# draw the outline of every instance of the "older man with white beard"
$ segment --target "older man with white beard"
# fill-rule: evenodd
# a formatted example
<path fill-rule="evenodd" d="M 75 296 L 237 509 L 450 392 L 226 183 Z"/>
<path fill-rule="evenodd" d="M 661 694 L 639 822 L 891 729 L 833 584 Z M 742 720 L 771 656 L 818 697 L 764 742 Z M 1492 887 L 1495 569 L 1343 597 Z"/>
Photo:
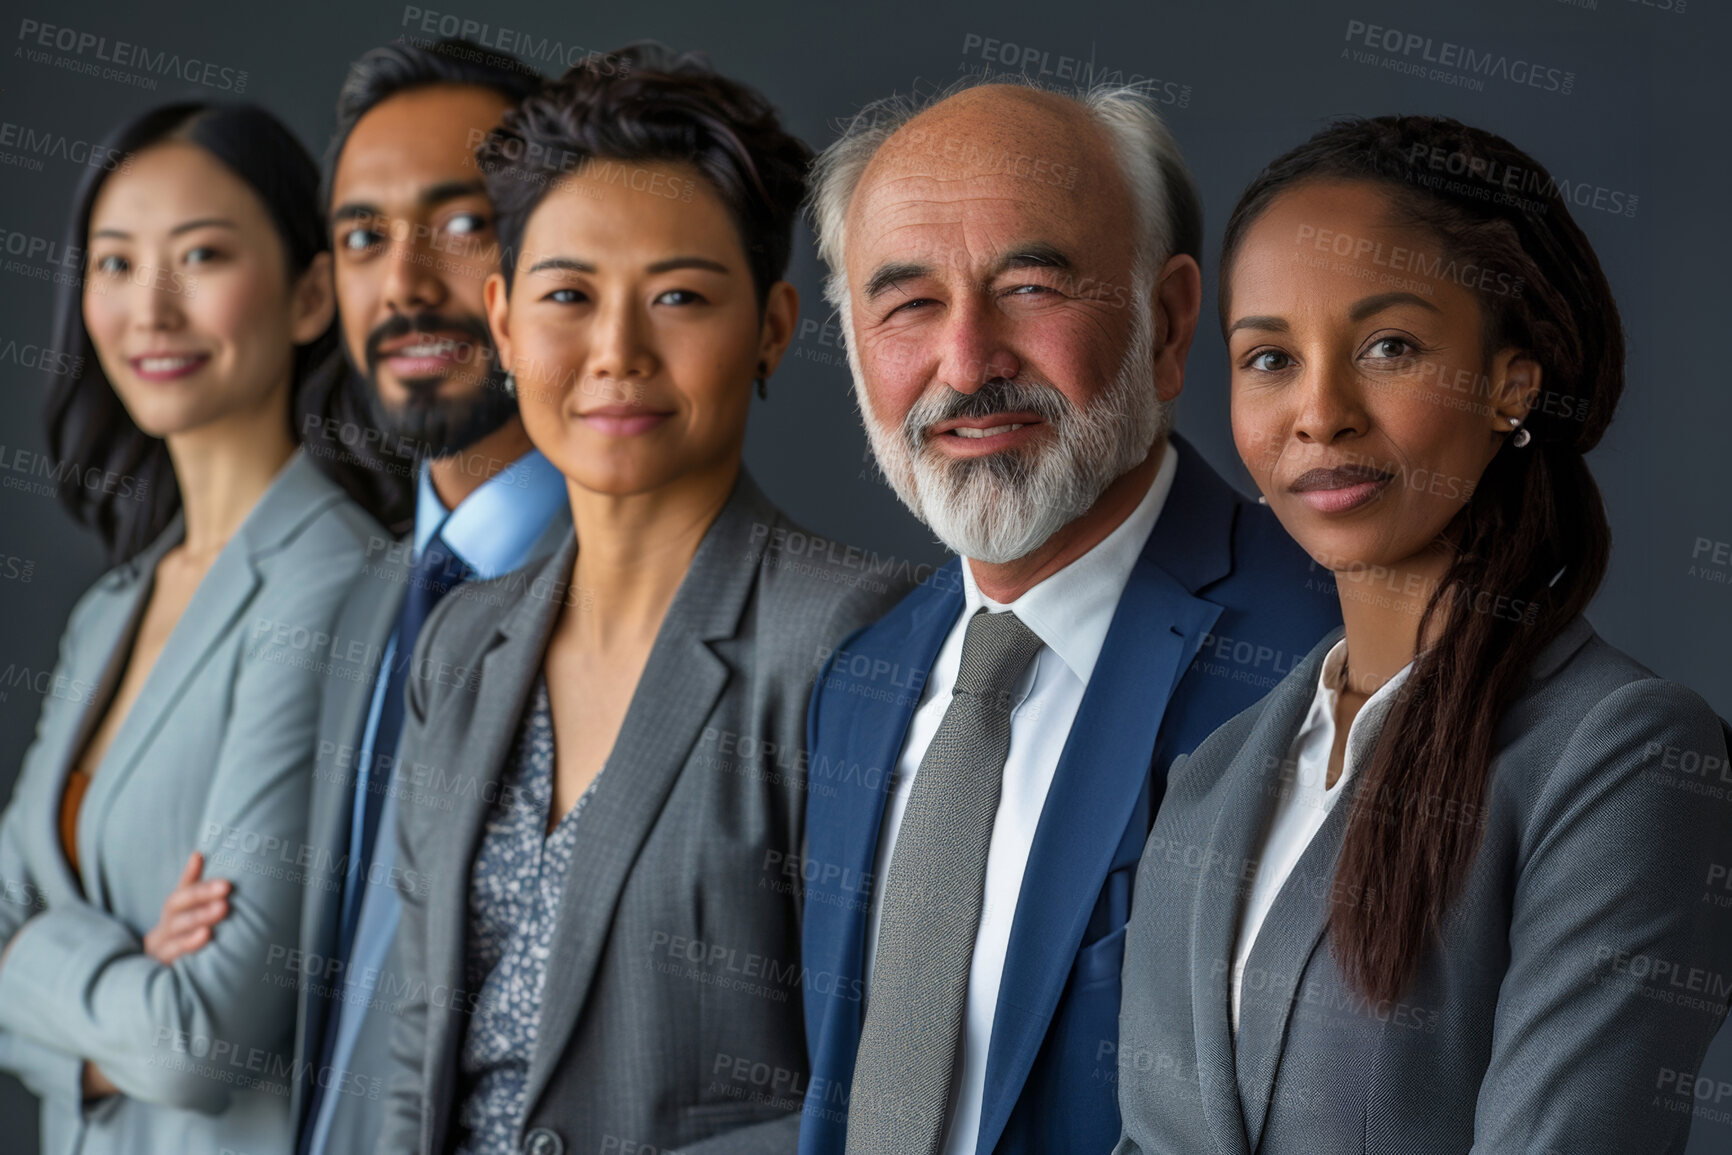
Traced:
<path fill-rule="evenodd" d="M 1119 971 L 1134 874 L 1164 789 L 1165 767 L 1273 686 L 1340 618 L 1332 590 L 1267 510 L 1238 495 L 1170 425 L 1199 311 L 1201 222 L 1196 191 L 1169 132 L 1142 93 L 1119 88 L 1069 96 L 1014 84 L 970 85 L 924 107 L 893 98 L 864 109 L 817 161 L 811 208 L 869 439 L 881 469 L 906 505 L 959 555 L 887 616 L 830 654 L 810 705 L 803 962 L 810 1073 L 802 1125 L 801 1155 L 1110 1151 L 1120 1132 L 1116 1101 Z M 1196 1094 L 1196 1072 L 1168 1070 L 1152 1055 L 1145 1069 L 1177 1094 Z M 1222 903 L 1248 873 L 1220 863 Z"/>

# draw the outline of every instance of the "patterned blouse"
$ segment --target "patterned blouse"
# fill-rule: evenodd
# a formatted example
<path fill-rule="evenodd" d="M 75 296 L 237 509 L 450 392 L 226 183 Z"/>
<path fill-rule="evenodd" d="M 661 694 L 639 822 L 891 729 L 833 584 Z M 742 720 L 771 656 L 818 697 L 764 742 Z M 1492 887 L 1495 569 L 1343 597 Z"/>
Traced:
<path fill-rule="evenodd" d="M 538 1036 L 541 1001 L 560 902 L 575 842 L 577 817 L 594 790 L 594 781 L 550 834 L 545 834 L 552 792 L 555 747 L 546 677 L 540 677 L 523 719 L 475 859 L 469 892 L 466 986 L 479 995 L 460 1054 L 458 1155 L 504 1155 L 518 1151 L 517 1135 L 525 1113 L 528 1067 Z"/>

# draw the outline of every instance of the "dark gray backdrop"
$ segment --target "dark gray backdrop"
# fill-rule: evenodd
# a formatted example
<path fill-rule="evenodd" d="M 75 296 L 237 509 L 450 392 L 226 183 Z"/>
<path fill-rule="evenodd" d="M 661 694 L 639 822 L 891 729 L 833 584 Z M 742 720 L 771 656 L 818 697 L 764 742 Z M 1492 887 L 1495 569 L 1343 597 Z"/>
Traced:
<path fill-rule="evenodd" d="M 1228 436 L 1223 351 L 1213 313 L 1213 254 L 1231 202 L 1262 164 L 1340 113 L 1442 112 L 1509 136 L 1575 189 L 1576 212 L 1618 292 L 1629 338 L 1629 384 L 1617 421 L 1591 461 L 1610 507 L 1615 543 L 1611 572 L 1590 614 L 1600 633 L 1663 675 L 1697 688 L 1724 716 L 1732 714 L 1732 467 L 1727 450 L 1732 411 L 1723 352 L 1732 246 L 1725 220 L 1729 175 L 1725 57 L 1732 20 L 1709 0 L 1335 0 L 1306 4 L 1157 0 L 1048 4 L 871 2 L 846 7 L 772 2 L 577 5 L 531 0 L 301 0 L 291 3 L 6 0 L 0 104 L 0 294 L 0 797 L 29 742 L 68 609 L 101 569 L 98 550 L 42 492 L 28 455 L 42 451 L 43 376 L 31 368 L 51 340 L 48 240 L 58 243 L 79 167 L 60 154 L 96 140 L 137 108 L 189 96 L 224 99 L 235 85 L 285 118 L 317 154 L 329 133 L 331 103 L 351 58 L 402 34 L 429 37 L 456 31 L 519 47 L 546 72 L 561 71 L 567 59 L 643 37 L 709 51 L 715 66 L 766 91 L 793 129 L 816 147 L 832 139 L 837 119 L 886 92 L 947 83 L 963 71 L 1012 64 L 1049 79 L 1151 80 L 1206 196 L 1205 315 L 1178 424 L 1222 472 L 1250 490 Z M 942 553 L 873 475 L 853 407 L 837 331 L 819 293 L 816 258 L 803 240 L 791 276 L 803 294 L 801 333 L 753 418 L 747 461 L 769 493 L 813 530 L 894 556 L 929 562 Z M 1718 1095 L 1732 1096 L 1732 1043 L 1724 1031 L 1710 1058 L 1690 1152 L 1732 1152 L 1732 1115 L 1713 1108 Z M 33 1101 L 15 1082 L 0 1076 L 0 1155 L 35 1151 Z M 1446 41 L 1503 60 L 1509 68 L 1466 85 L 1432 75 L 1434 58 Z M 181 61 L 192 81 L 98 58 L 119 40 Z M 34 23 L 72 30 L 71 51 L 41 49 Z M 87 71 L 106 67 L 156 82 L 154 90 Z M 30 154 L 19 149 L 24 132 L 61 142 Z"/>

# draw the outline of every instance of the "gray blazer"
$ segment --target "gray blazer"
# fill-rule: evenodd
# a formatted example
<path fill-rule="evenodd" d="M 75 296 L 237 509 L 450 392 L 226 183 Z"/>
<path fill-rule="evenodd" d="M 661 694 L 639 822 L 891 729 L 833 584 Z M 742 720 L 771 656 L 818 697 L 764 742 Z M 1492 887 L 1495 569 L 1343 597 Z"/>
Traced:
<path fill-rule="evenodd" d="M 307 838 L 310 848 L 298 957 L 292 960 L 300 995 L 297 1010 L 290 1114 L 297 1131 L 308 1125 L 309 1081 L 340 1079 L 339 1086 L 327 1088 L 335 1097 L 327 1151 L 364 1155 L 377 1145 L 386 1083 L 390 1073 L 391 1007 L 405 988 L 394 950 L 376 975 L 361 976 L 374 997 L 345 1011 L 365 1016 L 342 1076 L 321 1067 L 331 1004 L 344 993 L 344 964 L 336 955 L 362 733 L 412 573 L 412 533 L 396 540 L 378 530 L 369 538 L 358 576 L 346 599 L 327 651 L 328 669 L 319 709 L 317 755 L 314 769 Z M 571 533 L 568 506 L 556 513 L 529 555 L 536 560 L 550 555 Z M 368 884 L 393 885 L 388 874 Z M 395 654 L 393 661 L 407 663 L 412 655 Z"/>
<path fill-rule="evenodd" d="M 199 585 L 92 778 L 77 823 L 80 875 L 74 879 L 59 843 L 58 816 L 67 773 L 104 712 L 123 671 L 159 560 L 184 535 L 179 518 L 144 554 L 106 574 L 78 601 L 63 637 L 58 666 L 0 830 L 0 872 L 8 901 L 0 904 L 0 936 L 11 948 L 0 971 L 0 1061 L 42 1098 L 43 1151 L 56 1155 L 138 1155 L 231 1149 L 261 1155 L 289 1150 L 288 1095 L 295 994 L 282 960 L 296 941 L 306 847 L 303 841 L 321 671 L 320 654 L 374 523 L 298 452 L 271 484 Z M 230 913 L 205 947 L 164 967 L 142 953 L 142 941 L 194 848 L 207 855 L 205 876 L 231 879 Z M 80 1071 L 83 1059 L 93 1061 L 123 1092 L 81 1108 Z"/>
<path fill-rule="evenodd" d="M 523 1148 L 537 1155 L 665 1149 L 712 1152 L 793 1151 L 806 1072 L 796 879 L 803 820 L 804 726 L 810 687 L 830 648 L 893 605 L 907 588 L 797 530 L 742 471 L 734 492 L 701 544 L 664 620 L 605 769 L 580 816 L 530 1068 Z M 561 604 L 581 595 L 568 587 L 577 544 L 571 539 L 515 599 L 498 598 L 499 581 L 462 587 L 441 602 L 418 642 L 400 758 L 423 799 L 400 798 L 400 863 L 406 872 L 399 950 L 413 992 L 399 1005 L 393 1047 L 400 1065 L 379 1152 L 445 1152 L 460 1099 L 459 1056 L 474 992 L 463 990 L 470 873 L 486 817 Z"/>
<path fill-rule="evenodd" d="M 1600 639 L 1581 617 L 1544 649 L 1500 725 L 1482 815 L 1426 814 L 1420 798 L 1399 819 L 1482 821 L 1483 839 L 1464 886 L 1412 985 L 1397 1002 L 1368 1002 L 1345 983 L 1328 944 L 1329 902 L 1354 900 L 1330 885 L 1357 778 L 1352 779 L 1269 911 L 1246 965 L 1237 1038 L 1227 1010 L 1235 933 L 1290 742 L 1311 705 L 1322 659 L 1343 631 L 1336 629 L 1262 701 L 1219 728 L 1188 758 L 1177 759 L 1139 870 L 1124 962 L 1117 1077 L 1124 1135 L 1115 1151 L 1191 1155 L 1398 1153 L 1624 1155 L 1683 1151 L 1690 1122 L 1692 1080 L 1732 994 L 1732 891 L 1723 887 L 1732 835 L 1732 792 L 1726 759 L 1732 733 L 1696 693 L 1661 679 Z"/>
<path fill-rule="evenodd" d="M 307 832 L 311 853 L 299 932 L 299 954 L 291 966 L 298 992 L 294 1048 L 296 1078 L 291 1083 L 290 1116 L 297 1134 L 306 1123 L 310 1081 L 334 1077 L 320 1068 L 330 1005 L 344 991 L 344 969 L 336 955 L 361 737 L 387 646 L 405 596 L 410 566 L 401 561 L 409 545 L 379 531 L 368 541 L 358 576 L 338 618 L 330 651 L 331 674 L 324 682 L 318 714 L 318 733 Z M 337 1094 L 331 1150 L 365 1152 L 376 1138 L 388 1065 L 389 1014 L 372 1002 L 349 1011 L 366 1015 L 347 1078 Z"/>

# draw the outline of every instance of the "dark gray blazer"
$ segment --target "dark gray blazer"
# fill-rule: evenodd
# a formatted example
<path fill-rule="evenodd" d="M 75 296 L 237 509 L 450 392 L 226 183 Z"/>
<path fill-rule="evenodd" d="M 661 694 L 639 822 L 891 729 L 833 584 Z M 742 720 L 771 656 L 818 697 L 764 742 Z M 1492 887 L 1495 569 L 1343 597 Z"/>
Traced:
<path fill-rule="evenodd" d="M 1603 641 L 1578 617 L 1542 653 L 1499 726 L 1483 815 L 1446 814 L 1419 798 L 1397 810 L 1395 821 L 1482 821 L 1482 841 L 1469 875 L 1415 981 L 1398 1002 L 1369 1003 L 1343 981 L 1325 926 L 1331 902 L 1355 900 L 1330 886 L 1358 775 L 1353 779 L 1276 898 L 1246 964 L 1238 1036 L 1230 1028 L 1228 997 L 1236 928 L 1291 742 L 1313 700 L 1321 660 L 1343 631 L 1335 630 L 1263 700 L 1218 729 L 1188 758 L 1177 759 L 1140 867 L 1124 962 L 1117 1077 L 1124 1135 L 1115 1151 L 1189 1155 L 1397 1153 L 1625 1155 L 1683 1151 L 1690 1122 L 1692 1079 L 1732 995 L 1732 892 L 1723 885 L 1732 850 L 1732 776 L 1725 761 L 1732 734 L 1699 695 L 1655 675 Z"/>
<path fill-rule="evenodd" d="M 744 474 L 700 546 L 665 618 L 606 766 L 583 812 L 563 895 L 529 1078 L 524 1147 L 538 1155 L 672 1149 L 711 1152 L 792 1151 L 806 1075 L 797 880 L 804 804 L 804 721 L 811 684 L 830 649 L 899 600 L 907 586 L 800 532 Z M 568 585 L 576 553 L 575 538 L 536 573 L 463 587 L 440 603 L 417 645 L 400 759 L 419 796 L 400 795 L 400 864 L 406 872 L 398 950 L 413 991 L 399 1005 L 392 1046 L 397 1062 L 380 1152 L 446 1151 L 460 1097 L 458 1062 L 474 992 L 463 989 L 470 872 L 485 822 L 561 604 L 582 596 Z"/>
<path fill-rule="evenodd" d="M 317 708 L 330 632 L 374 524 L 302 451 L 290 459 L 209 567 L 92 777 L 78 817 L 79 877 L 68 866 L 56 831 L 66 776 L 119 685 L 159 559 L 183 537 L 179 519 L 142 555 L 102 577 L 77 603 L 62 639 L 60 661 L 0 832 L 0 874 L 9 901 L 0 904 L 0 940 L 12 942 L 0 975 L 0 1061 L 42 1097 L 43 1151 L 52 1155 L 148 1155 L 172 1151 L 281 1155 L 293 1148 L 288 1108 L 295 992 L 284 962 L 296 944 L 308 847 L 304 840 Z M 231 879 L 230 911 L 204 947 L 164 967 L 143 953 L 141 941 L 193 849 L 206 855 L 205 877 Z M 94 1061 L 123 1092 L 82 1108 L 78 1078 L 83 1059 Z"/>

